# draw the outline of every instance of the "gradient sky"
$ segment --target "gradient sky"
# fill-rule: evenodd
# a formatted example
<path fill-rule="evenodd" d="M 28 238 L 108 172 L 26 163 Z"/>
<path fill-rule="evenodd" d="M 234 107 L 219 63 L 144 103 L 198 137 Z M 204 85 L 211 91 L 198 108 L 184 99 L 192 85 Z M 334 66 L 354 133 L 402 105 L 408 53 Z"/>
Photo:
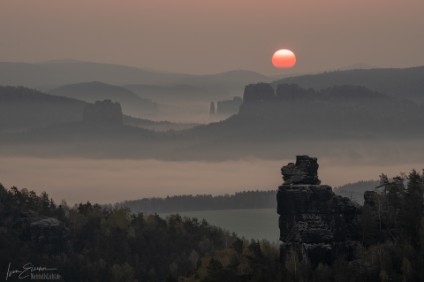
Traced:
<path fill-rule="evenodd" d="M 0 0 L 0 61 L 36 62 L 45 60 L 71 58 L 75 59 L 123 64 L 169 71 L 192 73 L 212 73 L 237 69 L 247 69 L 269 74 L 299 73 L 334 69 L 358 63 L 381 67 L 403 67 L 424 65 L 424 16 L 424 0 L 322 0 L 318 1 L 302 0 L 291 1 L 279 0 L 216 0 L 212 1 L 186 0 L 24 0 Z M 298 65 L 292 70 L 275 70 L 271 63 L 272 52 L 280 48 L 290 48 L 297 54 Z"/>

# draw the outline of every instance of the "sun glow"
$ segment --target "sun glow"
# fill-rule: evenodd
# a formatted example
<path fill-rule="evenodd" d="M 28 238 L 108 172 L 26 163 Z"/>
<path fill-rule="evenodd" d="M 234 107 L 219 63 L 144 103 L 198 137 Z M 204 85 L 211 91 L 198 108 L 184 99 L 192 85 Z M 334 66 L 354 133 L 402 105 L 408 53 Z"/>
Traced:
<path fill-rule="evenodd" d="M 294 53 L 290 50 L 286 49 L 280 49 L 273 54 L 272 59 L 272 63 L 274 67 L 279 68 L 292 68 L 296 63 L 296 57 Z"/>

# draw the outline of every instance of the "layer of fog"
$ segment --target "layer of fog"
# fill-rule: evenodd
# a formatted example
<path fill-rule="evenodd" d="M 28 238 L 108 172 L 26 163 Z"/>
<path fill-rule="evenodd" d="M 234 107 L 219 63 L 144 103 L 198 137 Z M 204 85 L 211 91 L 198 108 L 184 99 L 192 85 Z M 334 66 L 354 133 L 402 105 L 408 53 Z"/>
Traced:
<path fill-rule="evenodd" d="M 159 104 L 159 112 L 155 114 L 145 115 L 144 113 L 138 114 L 131 112 L 127 112 L 127 114 L 134 116 L 138 118 L 146 118 L 155 121 L 170 121 L 178 123 L 184 123 L 207 124 L 213 122 L 221 121 L 229 117 L 229 115 L 209 115 L 210 106 L 210 102 L 197 102 L 199 101 L 192 102 L 184 101 L 179 103 L 175 103 Z M 123 108 L 124 113 L 126 108 Z"/>
<path fill-rule="evenodd" d="M 6 187 L 16 186 L 20 188 L 28 188 L 38 193 L 45 191 L 57 202 L 64 200 L 71 204 L 88 201 L 100 203 L 110 203 L 147 197 L 164 197 L 168 195 L 195 194 L 229 194 L 245 190 L 266 190 L 275 189 L 282 183 L 280 168 L 291 160 L 253 160 L 214 162 L 197 162 L 191 161 L 181 162 L 150 160 L 116 160 L 62 159 L 24 158 L 14 157 L 0 158 L 0 182 Z M 413 169 L 422 170 L 424 163 L 415 163 L 380 165 L 359 163 L 353 164 L 346 164 L 336 163 L 330 160 L 319 160 L 320 165 L 319 174 L 322 183 L 336 186 L 361 180 L 377 179 L 382 172 L 394 177 L 401 172 L 408 172 Z"/>

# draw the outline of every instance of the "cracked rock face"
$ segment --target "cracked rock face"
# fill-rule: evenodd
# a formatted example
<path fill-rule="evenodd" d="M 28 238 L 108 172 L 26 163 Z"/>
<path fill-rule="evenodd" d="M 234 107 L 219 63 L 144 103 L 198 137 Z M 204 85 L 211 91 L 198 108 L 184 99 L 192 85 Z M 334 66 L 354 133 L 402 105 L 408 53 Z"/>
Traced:
<path fill-rule="evenodd" d="M 303 155 L 296 157 L 296 163 L 290 163 L 282 168 L 281 170 L 283 177 L 284 183 L 285 185 L 296 184 L 305 184 L 318 185 L 322 182 L 318 178 L 318 170 L 319 164 L 318 166 L 317 158 L 311 158 L 308 156 Z"/>
<path fill-rule="evenodd" d="M 325 262 L 330 263 L 337 253 L 344 252 L 349 252 L 357 235 L 358 225 L 357 227 L 359 207 L 348 199 L 335 195 L 330 186 L 324 185 L 319 185 L 317 159 L 306 156 L 297 156 L 296 163 L 290 163 L 281 170 L 283 175 L 284 183 L 279 187 L 277 195 L 277 212 L 279 216 L 280 240 L 282 241 L 281 254 L 283 262 L 286 256 L 295 251 L 304 254 L 304 258 L 316 263 Z"/>

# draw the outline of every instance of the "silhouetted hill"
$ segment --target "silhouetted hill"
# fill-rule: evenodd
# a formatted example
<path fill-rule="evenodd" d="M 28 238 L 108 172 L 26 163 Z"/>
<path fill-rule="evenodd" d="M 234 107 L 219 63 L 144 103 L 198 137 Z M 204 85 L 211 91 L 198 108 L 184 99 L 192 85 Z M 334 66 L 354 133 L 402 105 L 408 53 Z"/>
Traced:
<path fill-rule="evenodd" d="M 70 98 L 47 95 L 36 90 L 20 87 L 0 86 L 0 132 L 10 131 L 12 132 L 21 131 L 33 128 L 42 127 L 64 122 L 75 121 L 81 121 L 83 109 L 88 103 Z"/>
<path fill-rule="evenodd" d="M 367 64 L 361 63 L 357 63 L 350 65 L 341 67 L 336 70 L 339 71 L 352 70 L 365 69 L 376 69 L 376 67 L 371 66 Z"/>
<path fill-rule="evenodd" d="M 213 74 L 205 74 L 199 75 L 164 72 L 120 65 L 86 62 L 71 60 L 58 60 L 41 63 L 28 63 L 0 62 L 0 85 L 7 85 L 31 87 L 46 92 L 59 87 L 93 81 L 97 81 L 112 85 L 131 85 L 127 88 L 140 96 L 161 104 L 159 108 L 160 113 L 147 116 L 140 114 L 135 105 L 128 105 L 121 101 L 124 112 L 134 116 L 148 118 L 156 120 L 167 120 L 192 123 L 204 123 L 211 120 L 207 113 L 210 101 L 222 100 L 242 95 L 243 88 L 247 84 L 262 81 L 272 81 L 275 77 L 268 77 L 261 74 L 249 71 L 239 70 Z M 90 88 L 90 92 L 96 92 L 96 90 Z M 84 101 L 92 101 L 85 98 Z"/>
<path fill-rule="evenodd" d="M 418 160 L 424 155 L 423 141 L 424 135 L 422 128 L 424 117 L 422 106 L 409 101 L 389 96 L 358 86 L 339 86 L 321 90 L 304 89 L 296 85 L 280 84 L 275 91 L 269 83 L 247 85 L 240 112 L 223 121 L 176 132 L 156 133 L 126 126 L 119 128 L 79 128 L 78 122 L 64 129 L 57 125 L 43 131 L 39 130 L 20 135 L 8 136 L 7 146 L 2 144 L 2 153 L 32 154 L 28 144 L 38 144 L 37 153 L 44 152 L 51 155 L 58 151 L 51 148 L 61 148 L 61 154 L 103 157 L 147 158 L 173 160 L 223 160 L 256 157 L 271 159 L 280 159 L 299 151 L 338 158 L 348 155 L 350 160 L 368 158 L 380 161 L 398 158 Z M 11 150 L 10 145 L 16 149 Z"/>
<path fill-rule="evenodd" d="M 84 108 L 88 103 L 80 100 L 64 97 L 45 94 L 39 91 L 23 87 L 0 86 L 0 133 L 7 133 L 20 132 L 32 129 L 46 127 L 63 123 L 76 122 L 82 121 Z M 193 124 L 179 124 L 168 122 L 157 122 L 144 119 L 140 119 L 125 115 L 124 114 L 123 119 L 124 124 L 159 131 L 187 129 L 193 127 Z"/>
<path fill-rule="evenodd" d="M 239 114 L 219 123 L 199 127 L 193 130 L 201 134 L 208 134 L 212 136 L 226 136 L 230 134 L 239 138 L 260 141 L 302 140 L 303 138 L 330 139 L 366 138 L 380 136 L 421 135 L 420 124 L 424 119 L 424 115 L 420 106 L 410 101 L 392 97 L 358 86 L 339 86 L 317 91 L 312 89 L 304 89 L 296 85 L 280 84 L 276 91 L 268 84 L 261 84 L 253 84 L 246 87 L 242 105 Z"/>
<path fill-rule="evenodd" d="M 421 106 L 409 101 L 389 96 L 358 86 L 339 86 L 321 90 L 304 89 L 296 85 L 281 84 L 275 92 L 270 84 L 247 85 L 240 112 L 221 122 L 196 127 L 184 134 L 197 142 L 190 149 L 184 148 L 186 156 L 196 153 L 198 158 L 231 158 L 235 156 L 243 157 L 282 158 L 289 152 L 318 152 L 323 155 L 337 157 L 348 155 L 350 159 L 369 157 L 380 159 L 390 159 L 399 154 L 403 158 L 421 155 L 423 147 L 421 140 L 424 138 L 424 134 L 421 128 L 424 121 L 424 113 Z"/>
<path fill-rule="evenodd" d="M 215 210 L 232 209 L 249 209 L 272 208 L 276 208 L 276 191 L 272 190 L 267 191 L 245 191 L 233 194 L 234 195 L 221 195 L 217 196 L 207 195 L 189 195 L 169 196 L 165 198 L 145 198 L 138 200 L 127 201 L 120 203 L 121 206 L 129 208 L 132 212 L 155 213 L 164 213 L 188 211 Z"/>
<path fill-rule="evenodd" d="M 159 84 L 181 80 L 187 76 L 183 74 L 165 73 L 149 71 L 144 69 L 120 65 L 100 63 L 87 62 L 72 60 L 60 60 L 41 63 L 0 62 L 0 84 L 21 85 L 40 88 L 46 88 L 57 87 L 61 85 L 72 84 L 88 81 L 101 81 L 115 85 L 134 83 L 144 83 Z"/>
<path fill-rule="evenodd" d="M 370 180 L 366 181 L 360 181 L 343 185 L 338 187 L 334 187 L 333 190 L 336 194 L 346 197 L 362 205 L 364 202 L 364 195 L 365 191 L 374 191 L 375 187 L 379 186 L 380 185 L 380 181 L 374 180 Z"/>
<path fill-rule="evenodd" d="M 95 101 L 108 99 L 120 103 L 123 109 L 123 112 L 138 117 L 145 116 L 157 112 L 157 105 L 149 99 L 145 99 L 140 97 L 126 88 L 116 86 L 100 82 L 83 82 L 83 83 L 61 86 L 50 91 L 49 93 L 54 95 L 68 97 L 77 99 L 88 102 L 95 102 Z"/>
<path fill-rule="evenodd" d="M 274 85 L 285 83 L 294 83 L 306 88 L 313 88 L 317 90 L 339 85 L 354 85 L 363 86 L 382 93 L 389 95 L 412 100 L 413 101 L 424 102 L 424 66 L 408 68 L 374 69 L 360 69 L 340 71 L 328 72 L 317 74 L 299 76 L 286 78 L 273 82 Z"/>
<path fill-rule="evenodd" d="M 88 62 L 73 60 L 58 60 L 40 63 L 0 62 L 0 85 L 20 85 L 30 87 L 35 87 L 42 90 L 50 89 L 64 85 L 84 82 L 89 81 L 100 81 L 115 85 L 136 84 L 159 85 L 189 85 L 204 88 L 211 92 L 228 92 L 230 96 L 234 96 L 229 92 L 237 91 L 239 95 L 244 86 L 249 83 L 272 80 L 272 78 L 254 72 L 241 70 L 232 71 L 208 75 L 196 75 L 155 71 L 121 65 Z"/>
<path fill-rule="evenodd" d="M 161 139 L 159 138 L 161 134 L 141 128 L 123 125 L 103 124 L 96 124 L 81 122 L 67 122 L 30 130 L 24 132 L 2 136 L 1 154 L 6 155 L 29 155 L 43 157 L 54 157 L 79 156 L 94 158 L 153 158 L 157 154 L 156 147 L 160 145 Z"/>

